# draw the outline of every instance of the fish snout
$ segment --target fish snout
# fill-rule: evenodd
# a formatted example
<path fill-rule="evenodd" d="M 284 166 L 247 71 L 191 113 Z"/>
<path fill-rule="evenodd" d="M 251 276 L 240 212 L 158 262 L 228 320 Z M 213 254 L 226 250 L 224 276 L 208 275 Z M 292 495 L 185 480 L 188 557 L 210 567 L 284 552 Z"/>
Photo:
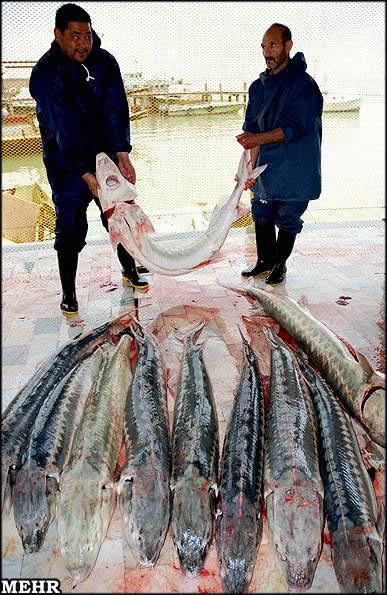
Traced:
<path fill-rule="evenodd" d="M 28 554 L 37 553 L 40 549 L 43 543 L 45 534 L 41 529 L 37 529 L 32 533 L 28 533 L 22 536 L 21 538 L 24 551 Z"/>
<path fill-rule="evenodd" d="M 67 566 L 67 569 L 71 576 L 75 584 L 85 581 L 91 572 L 94 564 L 87 563 L 83 563 L 72 566 Z"/>
<path fill-rule="evenodd" d="M 313 581 L 314 572 L 310 572 L 302 565 L 297 565 L 295 569 L 292 568 L 288 569 L 287 580 L 286 580 L 289 592 L 300 592 L 302 593 L 306 591 L 310 588 Z"/>
<path fill-rule="evenodd" d="M 192 578 L 196 577 L 200 572 L 203 566 L 207 551 L 207 547 L 196 544 L 190 543 L 190 544 L 178 546 L 177 550 L 181 567 L 184 573 L 187 577 Z"/>
<path fill-rule="evenodd" d="M 238 560 L 228 564 L 227 568 L 221 570 L 221 580 L 224 593 L 247 593 L 251 577 L 247 574 L 245 566 L 246 566 L 243 560 Z"/>

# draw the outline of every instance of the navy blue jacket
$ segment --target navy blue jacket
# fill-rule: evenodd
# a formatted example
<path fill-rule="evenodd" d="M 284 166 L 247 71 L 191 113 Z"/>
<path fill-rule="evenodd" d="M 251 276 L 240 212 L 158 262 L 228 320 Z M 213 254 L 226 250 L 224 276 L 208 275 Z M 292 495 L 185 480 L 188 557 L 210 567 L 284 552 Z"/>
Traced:
<path fill-rule="evenodd" d="M 255 197 L 260 199 L 305 200 L 317 199 L 321 192 L 321 153 L 323 97 L 316 82 L 306 71 L 306 63 L 303 54 L 298 51 L 283 70 L 272 76 L 269 69 L 264 72 L 250 85 L 248 102 L 243 130 L 254 133 L 266 132 L 279 127 L 284 129 L 285 138 L 282 143 L 273 143 L 261 145 L 257 165 L 268 164 L 267 168 L 258 178 L 252 189 Z"/>
<path fill-rule="evenodd" d="M 118 151 L 131 151 L 130 138 L 129 108 L 118 64 L 115 58 L 108 52 L 100 47 L 102 41 L 93 30 L 93 39 L 92 51 L 83 65 L 68 58 L 54 40 L 50 50 L 43 55 L 34 67 L 31 74 L 29 88 L 31 95 L 36 101 L 36 111 L 41 133 L 43 150 L 43 158 L 50 182 L 65 176 L 81 176 L 87 172 L 95 172 L 95 159 L 98 152 L 105 152 L 111 157 Z"/>

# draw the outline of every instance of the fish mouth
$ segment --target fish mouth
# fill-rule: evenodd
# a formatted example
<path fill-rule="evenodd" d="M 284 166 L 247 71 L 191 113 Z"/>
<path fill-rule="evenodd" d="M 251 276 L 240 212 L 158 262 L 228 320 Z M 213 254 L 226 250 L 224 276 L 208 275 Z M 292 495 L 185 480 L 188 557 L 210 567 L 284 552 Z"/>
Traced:
<path fill-rule="evenodd" d="M 93 567 L 92 565 L 86 565 L 84 566 L 68 567 L 67 569 L 71 576 L 75 584 L 85 581 L 91 572 Z"/>

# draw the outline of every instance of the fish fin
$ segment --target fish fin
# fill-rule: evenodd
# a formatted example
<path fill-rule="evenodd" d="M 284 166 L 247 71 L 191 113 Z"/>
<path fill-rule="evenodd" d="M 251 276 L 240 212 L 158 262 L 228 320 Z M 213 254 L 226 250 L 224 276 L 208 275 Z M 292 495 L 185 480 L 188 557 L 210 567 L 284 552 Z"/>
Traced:
<path fill-rule="evenodd" d="M 120 477 L 118 481 L 114 483 L 114 487 L 118 495 L 120 495 L 123 489 L 124 484 L 128 487 L 129 495 L 130 496 L 131 496 L 132 490 L 131 486 L 133 483 L 133 479 L 134 479 L 132 475 L 123 473 Z"/>
<path fill-rule="evenodd" d="M 365 371 L 371 376 L 375 371 L 374 367 L 372 365 L 366 356 L 361 352 L 357 350 L 354 351 L 356 351 L 356 355 L 359 363 L 363 369 Z"/>
<path fill-rule="evenodd" d="M 241 295 L 248 295 L 248 292 L 246 288 L 247 284 L 236 284 L 228 283 L 223 281 L 223 282 L 217 278 L 216 280 L 217 284 L 218 284 L 223 287 Z"/>
<path fill-rule="evenodd" d="M 108 226 L 110 239 L 113 250 L 115 252 L 117 251 L 117 247 L 120 242 L 121 231 L 119 225 L 117 221 L 111 219 L 109 222 Z"/>
<path fill-rule="evenodd" d="M 219 488 L 216 482 L 209 486 L 209 491 L 213 491 L 215 493 L 215 497 L 217 498 L 219 493 Z"/>
<path fill-rule="evenodd" d="M 379 535 L 381 539 L 384 539 L 385 531 L 385 505 L 384 501 L 379 501 L 378 506 L 377 516 L 376 523 L 376 528 Z"/>

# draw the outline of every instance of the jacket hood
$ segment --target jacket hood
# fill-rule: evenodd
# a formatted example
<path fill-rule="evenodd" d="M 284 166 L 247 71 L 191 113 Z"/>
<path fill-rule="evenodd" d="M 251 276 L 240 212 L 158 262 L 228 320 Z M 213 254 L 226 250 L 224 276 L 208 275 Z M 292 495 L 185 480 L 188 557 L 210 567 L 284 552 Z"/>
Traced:
<path fill-rule="evenodd" d="M 265 71 L 260 74 L 260 79 L 263 84 L 267 83 L 269 79 L 272 81 L 274 76 L 278 81 L 277 77 L 284 73 L 294 74 L 298 73 L 302 71 L 306 71 L 307 65 L 303 52 L 297 52 L 292 59 L 291 57 L 288 64 L 284 69 L 278 73 L 272 76 L 270 69 L 267 68 Z"/>

